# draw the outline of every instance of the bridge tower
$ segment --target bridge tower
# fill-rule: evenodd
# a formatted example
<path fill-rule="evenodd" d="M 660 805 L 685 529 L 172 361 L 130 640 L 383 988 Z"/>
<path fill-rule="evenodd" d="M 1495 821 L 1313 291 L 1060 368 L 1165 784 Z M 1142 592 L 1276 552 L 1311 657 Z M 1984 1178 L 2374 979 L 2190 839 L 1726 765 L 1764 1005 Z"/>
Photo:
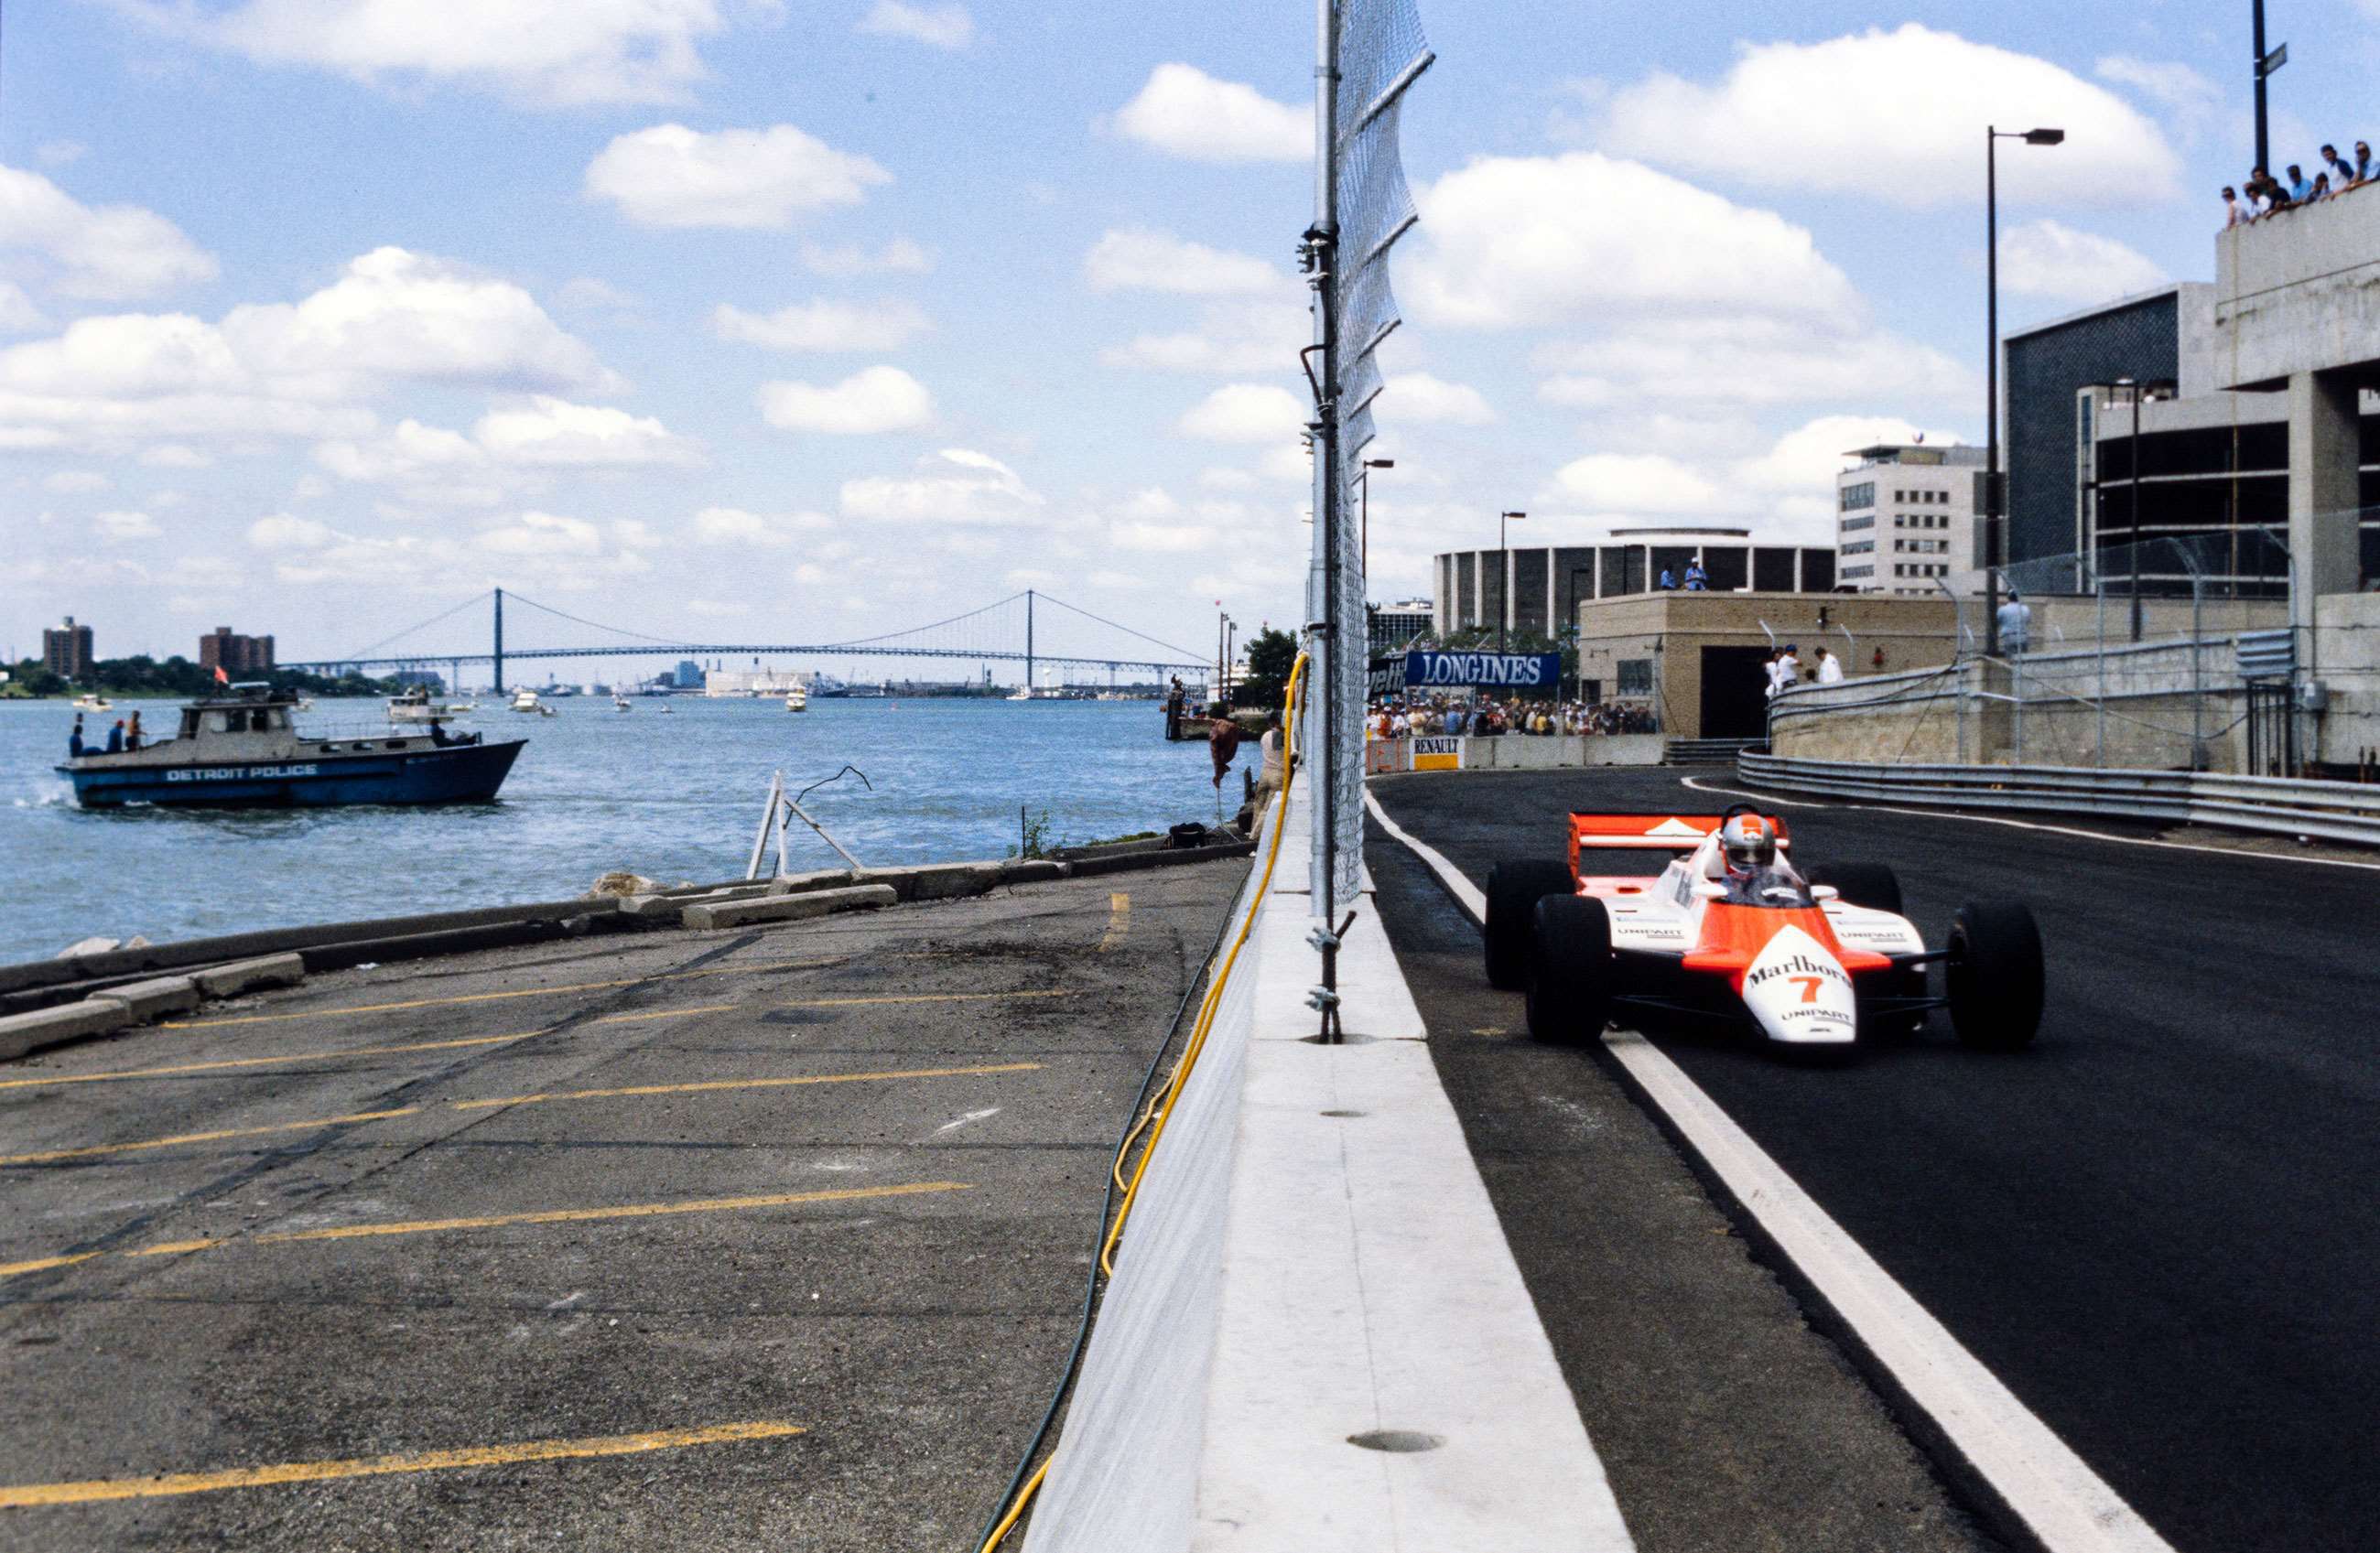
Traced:
<path fill-rule="evenodd" d="M 1031 692 L 1035 682 L 1034 664 L 1034 616 L 1035 590 L 1028 588 L 1026 594 L 1026 667 L 1025 683 L 1027 693 Z"/>
<path fill-rule="evenodd" d="M 503 618 L 504 591 L 500 587 L 493 589 L 493 641 L 492 645 L 493 693 L 500 697 L 504 690 L 504 660 Z"/>

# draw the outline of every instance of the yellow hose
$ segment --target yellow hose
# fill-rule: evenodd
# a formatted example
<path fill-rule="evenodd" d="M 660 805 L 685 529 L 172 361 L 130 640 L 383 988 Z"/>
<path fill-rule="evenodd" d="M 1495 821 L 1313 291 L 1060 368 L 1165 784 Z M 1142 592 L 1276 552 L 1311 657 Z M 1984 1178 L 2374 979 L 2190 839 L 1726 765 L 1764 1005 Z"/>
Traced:
<path fill-rule="evenodd" d="M 1301 686 L 1309 657 L 1302 652 L 1294 661 L 1285 690 L 1283 785 L 1276 804 L 1274 825 L 1262 878 L 1230 951 L 1202 1001 L 1191 1037 L 1166 1085 L 1120 1147 L 1112 1171 L 1125 1195 L 1103 1244 L 1099 1260 L 1102 1271 L 1113 1276 L 1112 1255 L 1149 1159 L 1160 1140 L 1173 1104 L 1196 1062 L 1239 952 L 1268 894 L 1280 850 L 1286 806 L 1296 769 L 1296 721 Z M 979 1553 L 993 1553 L 1017 1523 L 1047 1474 L 1054 1454 L 1036 1470 L 982 1545 Z M 1133 1141 L 1154 1122 L 1154 1129 L 1127 1182 L 1121 1172 Z"/>

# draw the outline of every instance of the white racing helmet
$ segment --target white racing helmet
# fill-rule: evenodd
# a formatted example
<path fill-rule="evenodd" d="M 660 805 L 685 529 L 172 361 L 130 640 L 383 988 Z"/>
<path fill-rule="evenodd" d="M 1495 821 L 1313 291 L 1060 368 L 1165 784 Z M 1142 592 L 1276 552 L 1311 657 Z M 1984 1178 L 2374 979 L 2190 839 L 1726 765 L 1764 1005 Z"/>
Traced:
<path fill-rule="evenodd" d="M 1720 833 L 1721 847 L 1727 867 L 1732 871 L 1747 872 L 1774 866 L 1777 855 L 1777 838 L 1774 824 L 1759 814 L 1743 813 L 1731 816 L 1725 821 Z"/>

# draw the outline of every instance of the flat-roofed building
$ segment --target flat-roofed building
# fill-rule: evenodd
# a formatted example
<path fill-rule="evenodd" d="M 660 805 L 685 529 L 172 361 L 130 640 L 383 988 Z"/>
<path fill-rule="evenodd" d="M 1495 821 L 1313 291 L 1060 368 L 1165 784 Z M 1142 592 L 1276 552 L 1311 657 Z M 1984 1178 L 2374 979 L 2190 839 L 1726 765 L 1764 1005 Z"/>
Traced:
<path fill-rule="evenodd" d="M 1837 578 L 1844 589 L 1914 596 L 1937 592 L 1946 586 L 1961 597 L 1982 589 L 1975 516 L 1980 507 L 1985 450 L 1961 444 L 1934 445 L 1914 443 L 1878 444 L 1849 452 L 1859 463 L 1837 475 Z"/>
<path fill-rule="evenodd" d="M 1747 528 L 1696 526 L 1614 528 L 1577 543 L 1449 552 L 1435 556 L 1436 590 L 1432 629 L 1440 638 L 1470 627 L 1496 628 L 1500 616 L 1508 632 L 1553 636 L 1558 626 L 1572 620 L 1580 602 L 1658 592 L 1664 572 L 1682 590 L 1688 567 L 1698 562 L 1706 574 L 1709 592 L 1833 592 L 1837 587 L 1835 549 L 1762 539 Z"/>
<path fill-rule="evenodd" d="M 93 632 L 88 625 L 79 625 L 69 614 L 59 627 L 45 628 L 43 634 L 43 662 L 48 671 L 71 680 L 85 680 L 91 676 L 93 661 Z"/>
<path fill-rule="evenodd" d="M 274 665 L 274 637 L 270 635 L 256 637 L 235 633 L 228 625 L 220 625 L 199 638 L 199 666 L 210 670 L 220 668 L 228 675 L 272 671 Z"/>

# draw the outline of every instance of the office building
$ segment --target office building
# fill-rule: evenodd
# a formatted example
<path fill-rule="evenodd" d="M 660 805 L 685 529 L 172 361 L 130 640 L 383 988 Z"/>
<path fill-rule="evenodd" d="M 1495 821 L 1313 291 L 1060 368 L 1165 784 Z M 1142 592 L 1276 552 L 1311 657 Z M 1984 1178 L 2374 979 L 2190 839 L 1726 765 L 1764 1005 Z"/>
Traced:
<path fill-rule="evenodd" d="M 220 625 L 199 639 L 199 664 L 209 671 L 220 668 L 227 675 L 269 672 L 273 668 L 274 638 L 271 636 L 253 637 L 234 633 L 229 626 Z"/>
<path fill-rule="evenodd" d="M 1838 476 L 1837 577 L 1843 589 L 1905 595 L 1937 594 L 1946 587 L 1961 597 L 1980 590 L 1982 579 L 1974 518 L 1980 506 L 1985 449 L 1962 445 L 1929 446 L 1920 443 L 1884 443 L 1849 452 L 1859 463 Z"/>
<path fill-rule="evenodd" d="M 1432 602 L 1427 600 L 1415 600 L 1382 605 L 1372 605 L 1367 607 L 1367 630 L 1369 652 L 1377 654 L 1396 650 L 1432 630 L 1434 618 Z"/>
<path fill-rule="evenodd" d="M 71 680 L 88 680 L 91 675 L 93 661 L 93 633 L 88 625 L 79 625 L 71 615 L 65 617 L 61 627 L 44 629 L 42 656 L 45 667 L 52 673 Z"/>
<path fill-rule="evenodd" d="M 1682 588 L 1687 566 L 1698 561 L 1708 576 L 1707 588 L 1715 592 L 1832 592 L 1837 587 L 1835 551 L 1830 547 L 1806 547 L 1759 540 L 1747 528 L 1671 526 L 1613 528 L 1579 544 L 1458 551 L 1436 555 L 1433 630 L 1440 637 L 1475 625 L 1493 630 L 1501 615 L 1507 631 L 1552 636 L 1558 625 L 1572 624 L 1581 602 L 1658 591 L 1664 572 Z"/>

